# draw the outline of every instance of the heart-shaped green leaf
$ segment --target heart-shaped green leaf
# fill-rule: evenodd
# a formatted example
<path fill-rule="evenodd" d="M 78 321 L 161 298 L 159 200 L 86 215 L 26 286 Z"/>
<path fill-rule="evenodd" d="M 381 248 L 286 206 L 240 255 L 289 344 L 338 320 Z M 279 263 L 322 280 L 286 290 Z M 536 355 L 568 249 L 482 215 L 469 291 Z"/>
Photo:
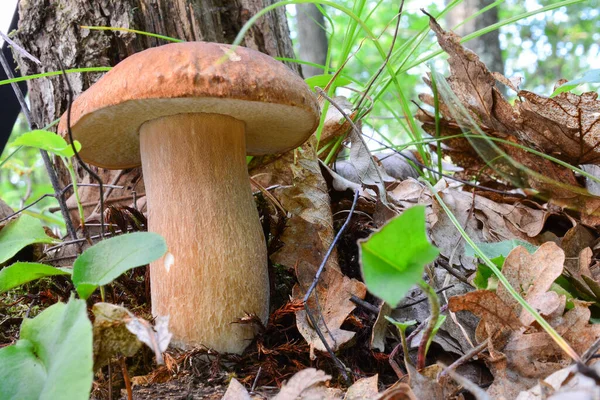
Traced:
<path fill-rule="evenodd" d="M 359 242 L 360 259 L 364 281 L 369 291 L 394 307 L 408 292 L 411 288 L 421 280 L 425 265 L 435 260 L 439 253 L 438 249 L 429 243 L 425 229 L 425 208 L 421 206 L 416 206 L 406 210 L 402 215 L 391 220 L 378 231 L 374 233 L 367 239 Z"/>

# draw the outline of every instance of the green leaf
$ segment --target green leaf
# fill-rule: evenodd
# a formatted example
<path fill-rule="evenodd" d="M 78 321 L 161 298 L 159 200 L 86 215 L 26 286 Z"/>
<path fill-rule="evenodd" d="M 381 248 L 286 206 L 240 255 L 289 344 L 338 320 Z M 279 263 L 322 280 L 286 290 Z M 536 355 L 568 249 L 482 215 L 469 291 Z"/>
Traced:
<path fill-rule="evenodd" d="M 359 242 L 360 261 L 364 280 L 370 292 L 394 306 L 404 297 L 413 286 L 421 280 L 425 265 L 435 260 L 439 253 L 438 249 L 429 243 L 425 229 L 425 208 L 421 206 L 415 206 L 407 210 L 401 215 L 391 220 L 377 232 L 371 235 L 368 239 Z"/>
<path fill-rule="evenodd" d="M 489 258 L 495 258 L 500 256 L 507 257 L 510 252 L 515 248 L 522 245 L 531 254 L 535 253 L 537 246 L 536 246 L 524 241 L 515 239 L 497 242 L 488 243 L 486 242 L 476 242 L 475 244 L 483 253 L 483 254 Z M 468 257 L 475 257 L 475 250 L 467 243 L 465 246 L 465 255 Z"/>
<path fill-rule="evenodd" d="M 13 141 L 12 146 L 27 146 L 41 149 L 56 155 L 64 157 L 72 157 L 74 153 L 71 145 L 66 142 L 60 135 L 46 130 L 33 130 L 22 135 Z M 77 141 L 74 142 L 77 151 L 80 151 L 82 145 Z"/>
<path fill-rule="evenodd" d="M 166 242 L 159 234 L 147 232 L 137 232 L 129 234 L 122 235 L 99 242 L 85 251 L 78 257 L 73 266 L 73 275 L 72 279 L 79 295 L 83 299 L 87 299 L 98 286 L 106 285 L 128 270 L 140 266 L 145 265 L 161 257 L 167 250 Z"/>
<path fill-rule="evenodd" d="M 54 243 L 58 241 L 48 236 L 44 230 L 40 221 L 33 217 L 26 215 L 22 215 L 17 219 L 10 222 L 0 231 L 0 264 L 5 262 L 11 258 L 26 246 L 36 243 Z"/>
<path fill-rule="evenodd" d="M 473 284 L 479 289 L 483 289 L 494 290 L 497 286 L 497 280 L 496 276 L 492 270 L 488 266 L 484 264 L 478 264 L 475 276 L 473 280 Z M 502 267 L 505 260 L 505 256 L 501 256 L 496 257 L 489 260 L 500 270 L 502 270 Z M 490 281 L 492 279 L 493 283 Z"/>
<path fill-rule="evenodd" d="M 0 348 L 0 398 L 4 400 L 38 400 L 80 400 L 89 399 L 93 380 L 92 361 L 92 326 L 87 316 L 85 301 L 71 298 L 67 304 L 58 303 L 48 308 L 33 319 L 24 319 L 21 328 L 20 338 L 15 345 Z"/>
<path fill-rule="evenodd" d="M 323 88 L 326 87 L 334 76 L 329 74 L 323 74 L 321 75 L 316 75 L 305 79 L 305 81 L 310 88 L 314 91 L 316 86 Z M 353 82 L 346 77 L 337 76 L 335 79 L 335 86 L 344 86 L 348 85 Z"/>
<path fill-rule="evenodd" d="M 577 79 L 569 81 L 563 84 L 554 90 L 554 92 L 549 97 L 553 97 L 561 93 L 573 90 L 578 86 L 582 84 L 589 83 L 600 83 L 600 69 L 593 69 L 587 71 L 583 76 Z"/>
<path fill-rule="evenodd" d="M 70 271 L 66 269 L 62 269 L 39 263 L 17 262 L 8 267 L 0 270 L 0 294 L 26 283 L 46 276 L 65 275 L 71 275 Z"/>
<path fill-rule="evenodd" d="M 401 322 L 394 319 L 388 316 L 385 316 L 386 320 L 387 320 L 395 326 L 397 327 L 397 328 L 400 332 L 405 334 L 407 329 L 411 326 L 413 326 L 417 324 L 417 320 L 412 320 Z"/>

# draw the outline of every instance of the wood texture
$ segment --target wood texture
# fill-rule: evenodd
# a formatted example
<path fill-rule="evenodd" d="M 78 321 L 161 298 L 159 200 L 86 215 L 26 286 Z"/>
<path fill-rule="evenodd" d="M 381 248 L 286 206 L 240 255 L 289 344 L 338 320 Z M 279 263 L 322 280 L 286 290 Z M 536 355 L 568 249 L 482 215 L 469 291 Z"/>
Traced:
<path fill-rule="evenodd" d="M 172 343 L 181 348 L 203 345 L 221 352 L 241 353 L 254 337 L 252 325 L 234 323 L 248 313 L 256 314 L 265 324 L 268 316 L 269 289 L 266 246 L 251 192 L 245 158 L 245 142 L 244 123 L 230 117 L 212 114 L 180 114 L 150 121 L 143 125 L 140 132 L 143 171 L 146 179 L 149 214 L 149 230 L 160 234 L 167 240 L 168 254 L 151 265 L 153 315 L 170 315 L 170 329 L 173 334 Z"/>

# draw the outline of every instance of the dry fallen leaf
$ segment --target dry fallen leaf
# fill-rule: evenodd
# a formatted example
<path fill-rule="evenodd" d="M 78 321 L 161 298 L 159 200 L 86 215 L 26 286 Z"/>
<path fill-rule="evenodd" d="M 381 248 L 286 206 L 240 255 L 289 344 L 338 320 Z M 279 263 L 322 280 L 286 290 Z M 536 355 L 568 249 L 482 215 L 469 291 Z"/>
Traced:
<path fill-rule="evenodd" d="M 352 400 L 373 399 L 377 398 L 379 393 L 378 386 L 378 375 L 374 375 L 374 376 L 366 378 L 362 378 L 353 383 L 353 384 L 348 388 L 343 400 Z"/>
<path fill-rule="evenodd" d="M 534 385 L 537 381 L 568 365 L 572 361 L 540 326 L 533 323 L 534 319 L 514 299 L 503 286 L 499 285 L 496 292 L 486 291 L 472 292 L 462 296 L 450 298 L 449 305 L 451 310 L 469 310 L 482 318 L 477 330 L 478 339 L 492 338 L 490 352 L 486 362 L 494 376 L 494 381 L 487 393 L 493 398 L 514 398 L 521 392 Z M 564 252 L 554 242 L 546 242 L 532 255 L 520 246 L 514 249 L 507 257 L 502 268 L 502 272 L 515 290 L 517 290 L 527 302 L 541 313 L 544 317 L 577 353 L 581 354 L 600 337 L 600 325 L 590 324 L 590 316 L 589 303 L 573 300 L 574 307 L 565 312 L 566 298 L 550 290 L 553 283 L 562 273 L 565 260 Z M 493 335 L 503 328 L 505 333 L 501 336 Z M 525 327 L 518 329 L 518 323 Z"/>
<path fill-rule="evenodd" d="M 541 232 L 548 213 L 544 210 L 537 209 L 521 204 L 502 204 L 482 196 L 459 190 L 449 185 L 443 178 L 436 184 L 435 188 L 472 240 L 476 242 L 495 242 L 516 239 L 530 241 Z M 432 200 L 428 190 L 425 194 L 416 187 L 420 183 L 406 183 L 409 179 L 389 193 L 402 203 L 408 200 L 418 201 L 423 204 L 433 204 L 427 215 L 431 239 L 440 250 L 441 255 L 445 256 L 455 265 L 459 265 L 469 270 L 475 270 L 477 263 L 476 258 L 465 256 L 465 243 L 461 235 L 443 209 L 436 200 Z M 401 193 L 399 188 L 405 188 Z"/>
<path fill-rule="evenodd" d="M 293 376 L 286 384 L 284 384 L 279 393 L 273 399 L 273 400 L 306 399 L 318 399 L 327 397 L 326 391 L 322 384 L 331 379 L 331 376 L 320 370 L 309 368 L 300 371 Z"/>
<path fill-rule="evenodd" d="M 482 323 L 487 324 L 495 331 L 500 329 L 507 328 L 518 330 L 522 325 L 511 307 L 504 303 L 500 297 L 494 292 L 487 290 L 478 290 L 458 296 L 451 297 L 448 304 L 449 308 L 452 312 L 465 311 L 470 311 L 482 319 Z"/>
<path fill-rule="evenodd" d="M 232 378 L 228 386 L 227 390 L 221 400 L 249 400 L 251 399 L 250 395 L 244 386 L 236 379 Z"/>
<path fill-rule="evenodd" d="M 280 239 L 283 245 L 271 258 L 274 263 L 291 267 L 295 267 L 298 283 L 293 290 L 294 299 L 303 299 L 334 237 L 333 222 L 327 186 L 321 172 L 315 149 L 315 141 L 314 136 L 299 149 L 288 152 L 275 161 L 251 172 L 265 187 L 275 184 L 283 185 L 272 192 L 288 214 L 286 227 Z M 341 273 L 337 260 L 337 252 L 334 250 L 329 258 L 316 290 L 318 297 L 318 306 L 314 293 L 309 300 L 308 305 L 319 322 L 319 327 L 335 351 L 354 336 L 354 332 L 342 330 L 341 326 L 345 319 L 357 307 L 350 300 L 351 294 L 363 299 L 366 294 L 366 289 L 363 283 L 345 276 Z M 297 327 L 312 348 L 326 351 L 315 330 L 307 319 L 305 310 L 296 312 Z"/>
<path fill-rule="evenodd" d="M 562 93 L 552 99 L 526 91 L 518 91 L 519 98 L 513 106 L 505 100 L 496 86 L 497 75 L 492 74 L 480 60 L 478 56 L 460 44 L 460 37 L 451 32 L 445 32 L 432 17 L 429 24 L 437 36 L 439 44 L 448 55 L 451 74 L 447 81 L 460 105 L 455 104 L 450 95 L 442 91 L 441 120 L 441 134 L 445 136 L 456 135 L 463 130 L 474 131 L 480 130 L 489 135 L 541 151 L 576 166 L 580 164 L 592 164 L 600 161 L 600 115 L 597 111 L 600 105 L 595 92 L 580 94 Z M 590 194 L 580 185 L 572 171 L 537 155 L 506 144 L 466 138 L 462 137 L 446 141 L 443 152 L 451 157 L 454 162 L 465 169 L 461 177 L 469 179 L 476 176 L 485 183 L 510 180 L 519 187 L 531 187 L 559 206 L 580 211 L 583 223 L 594 226 L 600 224 L 600 199 Z M 435 130 L 435 121 L 431 114 L 422 109 L 417 115 L 425 130 L 432 134 Z M 479 127 L 474 128 L 467 118 L 455 109 L 465 109 Z M 422 95 L 420 100 L 431 106 L 432 96 Z M 517 166 L 505 157 L 500 157 L 502 152 L 528 170 Z M 495 172 L 486 167 L 485 161 L 491 164 Z M 501 82 L 507 83 L 504 77 Z M 452 111 L 448 105 L 452 103 Z"/>
<path fill-rule="evenodd" d="M 554 242 L 545 242 L 534 254 L 530 254 L 524 247 L 519 246 L 512 250 L 504 262 L 502 272 L 513 288 L 519 292 L 530 304 L 539 306 L 538 310 L 557 309 L 549 305 L 544 305 L 545 301 L 556 302 L 556 292 L 547 293 L 555 280 L 562 274 L 565 258 L 564 252 Z M 498 285 L 497 295 L 506 304 L 510 306 L 519 317 L 524 326 L 530 325 L 534 320 L 532 316 L 520 306 L 517 302 L 503 285 Z M 531 302 L 535 297 L 535 304 Z"/>
<path fill-rule="evenodd" d="M 129 311 L 123 307 L 107 303 L 100 302 L 95 304 L 92 309 L 94 316 L 93 330 L 94 366 L 94 371 L 108 364 L 113 357 L 120 355 L 128 357 L 132 356 L 141 348 L 142 344 L 137 337 L 126 328 L 126 324 L 131 320 L 131 315 Z"/>

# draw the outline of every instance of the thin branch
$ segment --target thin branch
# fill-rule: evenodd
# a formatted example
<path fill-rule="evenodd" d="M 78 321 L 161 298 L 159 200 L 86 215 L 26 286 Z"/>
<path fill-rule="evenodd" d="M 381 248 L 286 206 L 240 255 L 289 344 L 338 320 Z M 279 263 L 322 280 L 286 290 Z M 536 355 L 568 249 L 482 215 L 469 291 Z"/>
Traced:
<path fill-rule="evenodd" d="M 105 228 L 104 219 L 103 215 L 104 211 L 104 203 L 103 182 L 100 177 L 83 162 L 75 146 L 71 128 L 71 114 L 73 98 L 73 91 L 60 57 L 56 58 L 62 73 L 59 77 L 65 81 L 68 91 L 67 123 L 67 131 L 70 143 L 75 157 L 84 170 L 97 181 L 99 186 L 100 208 L 101 231 L 100 236 L 104 238 Z"/>
<path fill-rule="evenodd" d="M 355 295 L 351 295 L 350 300 L 357 305 L 377 315 L 379 314 L 379 308 L 372 304 L 365 301 L 361 299 Z"/>
<path fill-rule="evenodd" d="M 305 310 L 307 315 L 317 334 L 322 342 L 328 353 L 332 358 L 337 367 L 347 384 L 350 386 L 351 382 L 347 373 L 345 365 L 335 356 L 335 354 L 329 345 L 327 341 L 320 330 L 314 317 L 307 306 L 305 304 Z"/>
<path fill-rule="evenodd" d="M 2 37 L 16 52 L 29 59 L 35 63 L 40 66 L 42 66 L 42 65 L 41 61 L 34 56 L 28 52 L 23 48 L 17 44 L 7 35 L 0 31 L 0 37 Z"/>
<path fill-rule="evenodd" d="M 327 261 L 340 238 L 350 221 L 357 203 L 359 192 L 360 191 L 356 190 L 354 196 L 353 202 L 350 211 L 346 220 L 336 235 L 328 250 L 323 259 L 316 273 L 312 283 L 305 295 L 302 302 L 306 303 L 316 286 L 325 267 Z"/>
<path fill-rule="evenodd" d="M 328 260 L 332 252 L 352 217 L 359 195 L 359 191 L 356 189 L 353 201 L 350 211 L 346 220 L 334 238 L 334 239 L 327 251 L 316 273 L 312 283 L 305 295 L 303 301 L 306 313 L 312 325 L 327 351 L 333 360 L 347 384 L 351 384 L 345 367 L 341 361 L 337 358 L 320 329 L 318 325 L 318 322 L 314 317 L 308 305 L 308 300 L 313 292 L 318 282 Z"/>
<path fill-rule="evenodd" d="M 477 355 L 483 351 L 487 348 L 489 339 L 486 339 L 481 343 L 471 349 L 466 353 L 458 359 L 448 366 L 439 374 L 439 378 L 440 378 L 450 373 L 449 372 L 454 370 Z"/>
<path fill-rule="evenodd" d="M 398 308 L 398 309 L 402 309 L 411 307 L 427 300 L 427 297 L 424 297 L 411 303 L 405 304 L 399 307 Z M 439 294 L 445 291 L 454 287 L 454 284 L 452 284 L 435 291 L 436 294 Z"/>
<path fill-rule="evenodd" d="M 64 200 L 61 196 L 57 196 L 61 191 L 57 176 L 54 170 L 50 159 L 47 152 L 40 149 L 40 153 L 57 199 L 61 208 L 61 212 L 68 232 L 72 239 L 76 239 L 77 235 Z M 35 124 L 33 121 L 31 113 L 28 107 L 23 94 L 17 83 L 11 83 L 11 86 L 19 102 L 21 109 L 27 120 L 28 124 L 30 130 L 34 129 Z M 8 64 L 8 62 L 1 51 L 0 53 L 0 63 L 9 79 L 13 79 L 14 75 Z"/>

